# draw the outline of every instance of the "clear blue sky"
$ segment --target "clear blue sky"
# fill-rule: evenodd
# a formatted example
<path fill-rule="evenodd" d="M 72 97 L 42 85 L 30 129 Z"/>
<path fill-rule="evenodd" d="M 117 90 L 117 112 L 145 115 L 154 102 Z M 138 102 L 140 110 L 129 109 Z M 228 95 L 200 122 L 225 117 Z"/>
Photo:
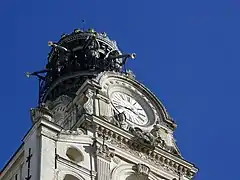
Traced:
<path fill-rule="evenodd" d="M 188 160 L 196 164 L 200 169 L 197 180 L 239 180 L 240 143 L 239 136 L 240 117 L 239 119 L 240 85 L 239 81 L 240 75 L 240 0 L 194 0 L 178 1 L 156 0 L 123 0 L 119 1 L 105 0 L 73 0 L 69 1 L 35 0 L 8 0 L 0 2 L 1 38 L 0 49 L 1 69 L 0 74 L 1 78 L 0 93 L 1 98 L 0 109 L 1 117 L 0 134 L 1 138 L 0 159 L 1 168 L 19 146 L 22 138 L 31 126 L 29 113 L 29 109 L 37 105 L 37 81 L 33 79 L 28 79 L 23 75 L 27 71 L 35 71 L 44 67 L 49 49 L 47 45 L 48 40 L 57 41 L 62 33 L 71 32 L 74 28 L 81 27 L 81 20 L 86 19 L 85 28 L 93 27 L 98 31 L 106 31 L 111 38 L 116 40 L 123 52 L 136 52 L 137 58 L 129 63 L 128 67 L 132 69 L 139 81 L 143 83 L 160 98 L 178 125 L 175 135 L 182 154 Z"/>

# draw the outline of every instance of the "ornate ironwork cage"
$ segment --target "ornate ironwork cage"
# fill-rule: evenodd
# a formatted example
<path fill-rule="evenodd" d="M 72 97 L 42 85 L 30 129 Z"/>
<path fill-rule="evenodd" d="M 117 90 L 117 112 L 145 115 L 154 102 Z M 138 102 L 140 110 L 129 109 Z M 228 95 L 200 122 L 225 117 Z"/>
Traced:
<path fill-rule="evenodd" d="M 79 29 L 75 29 L 71 34 L 63 34 L 60 39 L 57 43 L 49 42 L 48 45 L 52 47 L 52 48 L 48 56 L 48 62 L 45 69 L 41 71 L 30 73 L 27 75 L 36 75 L 39 79 L 39 104 L 43 103 L 47 100 L 51 100 L 51 101 L 64 94 L 73 97 L 83 82 L 88 78 L 94 77 L 99 73 L 105 71 L 109 71 L 124 72 L 124 66 L 128 58 L 135 58 L 135 54 L 122 54 L 117 46 L 116 41 L 110 40 L 106 33 L 99 33 L 91 29 L 84 31 Z"/>

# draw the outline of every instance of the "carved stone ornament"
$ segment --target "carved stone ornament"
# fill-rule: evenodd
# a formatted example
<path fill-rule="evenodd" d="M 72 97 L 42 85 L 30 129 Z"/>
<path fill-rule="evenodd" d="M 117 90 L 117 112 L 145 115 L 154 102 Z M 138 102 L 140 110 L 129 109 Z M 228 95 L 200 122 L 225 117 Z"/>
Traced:
<path fill-rule="evenodd" d="M 58 108 L 56 107 L 60 105 L 63 106 L 67 106 L 72 100 L 73 99 L 66 95 L 62 95 L 53 101 L 48 101 L 47 100 L 46 105 L 49 109 L 54 111 L 54 109 Z"/>
<path fill-rule="evenodd" d="M 120 164 L 122 160 L 118 157 L 116 156 L 113 157 L 113 162 L 117 164 Z"/>
<path fill-rule="evenodd" d="M 116 114 L 112 117 L 109 118 L 111 123 L 125 130 L 129 130 L 130 126 L 128 122 L 126 121 L 126 117 L 124 113 L 122 112 L 123 113 Z"/>
<path fill-rule="evenodd" d="M 53 115 L 52 111 L 48 109 L 48 107 L 44 105 L 41 106 L 36 108 L 33 108 L 30 110 L 31 116 L 32 121 L 35 122 L 39 119 L 42 118 L 44 118 L 50 121 L 52 121 Z"/>
<path fill-rule="evenodd" d="M 150 132 L 146 132 L 141 129 L 137 127 L 134 127 L 134 128 L 130 126 L 129 125 L 127 129 L 124 130 L 127 130 L 132 133 L 135 137 L 134 136 L 134 141 L 144 144 L 145 144 L 151 147 L 152 148 L 158 147 L 163 149 L 171 153 L 180 157 L 181 157 L 181 155 L 176 149 L 174 146 L 167 145 L 165 140 L 163 138 L 162 140 L 162 135 L 160 130 L 161 128 L 159 124 L 156 124 Z M 118 121 L 117 121 L 118 123 L 120 122 Z M 116 125 L 116 122 L 115 123 Z M 120 128 L 120 125 L 119 126 Z"/>
<path fill-rule="evenodd" d="M 175 143 L 169 143 L 169 141 L 174 141 L 173 137 L 169 136 L 169 132 L 165 132 L 167 131 L 163 129 L 160 125 L 160 124 L 157 123 L 150 132 L 155 138 L 156 139 L 161 139 L 161 141 L 157 142 L 156 145 L 157 146 L 166 150 L 171 153 L 180 157 L 181 157 L 181 155 L 179 151 L 177 150 L 176 146 L 172 145 Z"/>
<path fill-rule="evenodd" d="M 74 135 L 81 135 L 86 134 L 83 129 L 78 128 L 75 130 L 67 130 L 63 129 L 61 130 L 61 134 Z"/>
<path fill-rule="evenodd" d="M 140 164 L 140 163 L 136 165 L 136 172 L 139 176 L 140 175 L 148 176 L 150 172 L 150 168 L 146 165 L 144 164 Z"/>
<path fill-rule="evenodd" d="M 93 113 L 93 96 L 94 94 L 92 90 L 88 89 L 86 93 L 87 101 L 83 106 L 84 109 L 86 113 L 90 114 L 91 116 Z"/>
<path fill-rule="evenodd" d="M 129 153 L 130 154 L 136 157 L 141 159 L 147 163 L 148 163 L 155 166 L 164 171 L 166 171 L 171 173 L 174 175 L 178 175 L 179 173 L 179 171 L 185 170 L 183 173 L 184 174 L 188 177 L 192 177 L 193 175 L 189 170 L 182 167 L 182 166 L 167 158 L 159 155 L 157 155 L 151 151 L 143 152 L 141 152 L 138 150 L 142 148 L 138 146 L 136 147 L 127 145 L 115 139 L 110 139 L 110 143 L 115 146 L 119 148 L 123 149 Z M 181 166 L 181 170 L 178 169 L 180 169 Z"/>
<path fill-rule="evenodd" d="M 104 117 L 106 120 L 119 127 L 125 130 L 130 132 L 136 137 L 133 139 L 141 143 L 149 145 L 153 148 L 155 147 L 159 147 L 172 153 L 173 154 L 178 156 L 181 157 L 181 154 L 177 151 L 175 147 L 167 145 L 165 139 L 162 138 L 161 130 L 160 132 L 161 127 L 159 123 L 156 123 L 153 127 L 153 128 L 150 132 L 146 132 L 141 129 L 137 127 L 133 127 L 126 121 L 126 117 L 124 113 L 123 112 L 118 114 L 115 113 L 115 115 L 111 117 Z"/>
<path fill-rule="evenodd" d="M 188 168 L 167 157 L 156 152 L 152 147 L 145 143 L 142 143 L 133 139 L 128 139 L 112 131 L 101 126 L 96 126 L 96 130 L 98 134 L 98 136 L 103 136 L 101 135 L 106 134 L 106 130 L 108 133 L 107 142 L 116 147 L 117 148 L 123 149 L 128 153 L 138 158 L 139 158 L 147 164 L 150 164 L 164 171 L 168 171 L 174 175 L 178 175 L 180 172 L 185 176 L 191 179 L 194 175 L 196 170 L 194 166 L 192 168 L 194 169 Z M 145 137 L 147 142 L 151 142 L 152 137 L 150 137 L 154 135 L 145 134 L 142 132 L 137 130 L 136 134 L 138 132 L 140 137 Z M 98 152 L 102 152 L 102 149 L 101 151 Z"/>
<path fill-rule="evenodd" d="M 131 70 L 127 70 L 126 73 L 127 77 L 132 78 L 130 79 L 135 79 L 136 76 L 135 75 Z"/>
<path fill-rule="evenodd" d="M 96 144 L 96 155 L 108 160 L 112 160 L 110 159 L 114 157 L 114 153 L 110 151 L 109 147 L 107 145 L 103 144 Z"/>
<path fill-rule="evenodd" d="M 70 97 L 66 95 L 63 95 L 59 97 L 53 102 L 53 106 L 57 106 L 59 104 L 64 104 L 65 106 L 69 104 L 72 100 L 72 98 L 70 98 Z"/>
<path fill-rule="evenodd" d="M 135 139 L 141 143 L 147 144 L 153 147 L 160 146 L 158 147 L 162 147 L 166 146 L 164 141 L 162 140 L 160 136 L 155 136 L 149 132 L 145 132 L 140 129 L 141 128 L 130 128 L 130 132 L 137 138 Z"/>
<path fill-rule="evenodd" d="M 151 130 L 151 134 L 156 137 L 160 137 L 161 136 L 160 132 L 160 128 L 161 128 L 159 124 L 155 124 L 157 125 L 154 125 L 153 129 Z"/>

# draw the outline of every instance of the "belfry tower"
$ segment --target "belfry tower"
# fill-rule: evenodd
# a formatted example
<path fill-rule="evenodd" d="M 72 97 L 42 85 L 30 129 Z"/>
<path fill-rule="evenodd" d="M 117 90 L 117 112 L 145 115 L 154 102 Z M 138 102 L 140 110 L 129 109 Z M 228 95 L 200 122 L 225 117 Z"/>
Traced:
<path fill-rule="evenodd" d="M 158 99 L 143 85 L 136 80 L 134 74 L 130 71 L 126 71 L 125 66 L 126 60 L 135 58 L 135 54 L 124 54 L 119 50 L 115 41 L 109 39 L 106 33 L 99 33 L 91 29 L 85 31 L 76 28 L 71 34 L 64 34 L 58 42 L 48 42 L 51 49 L 46 66 L 43 70 L 26 74 L 30 76 L 36 76 L 39 80 L 39 106 L 31 110 L 32 127 L 23 139 L 23 143 L 1 172 L 0 180 L 191 180 L 198 170 L 195 166 L 183 159 L 174 139 L 173 134 L 176 125 Z"/>

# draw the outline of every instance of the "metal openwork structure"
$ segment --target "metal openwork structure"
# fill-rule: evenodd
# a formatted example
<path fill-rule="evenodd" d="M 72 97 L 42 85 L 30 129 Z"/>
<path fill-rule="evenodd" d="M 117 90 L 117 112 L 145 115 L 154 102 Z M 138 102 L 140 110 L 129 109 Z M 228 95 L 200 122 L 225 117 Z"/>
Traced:
<path fill-rule="evenodd" d="M 67 95 L 71 97 L 75 96 L 76 92 L 84 81 L 88 78 L 94 77 L 101 72 L 106 71 L 125 72 L 125 64 L 128 58 L 135 58 L 136 54 L 122 54 L 117 46 L 116 41 L 110 40 L 106 33 L 99 33 L 91 29 L 84 31 L 80 29 L 76 29 L 70 34 L 63 34 L 60 40 L 56 43 L 49 41 L 48 44 L 52 49 L 51 50 L 48 57 L 48 62 L 45 69 L 43 70 L 31 73 L 27 73 L 27 76 L 37 76 L 39 79 L 39 105 L 49 100 L 53 101 L 54 100 L 61 95 Z"/>

